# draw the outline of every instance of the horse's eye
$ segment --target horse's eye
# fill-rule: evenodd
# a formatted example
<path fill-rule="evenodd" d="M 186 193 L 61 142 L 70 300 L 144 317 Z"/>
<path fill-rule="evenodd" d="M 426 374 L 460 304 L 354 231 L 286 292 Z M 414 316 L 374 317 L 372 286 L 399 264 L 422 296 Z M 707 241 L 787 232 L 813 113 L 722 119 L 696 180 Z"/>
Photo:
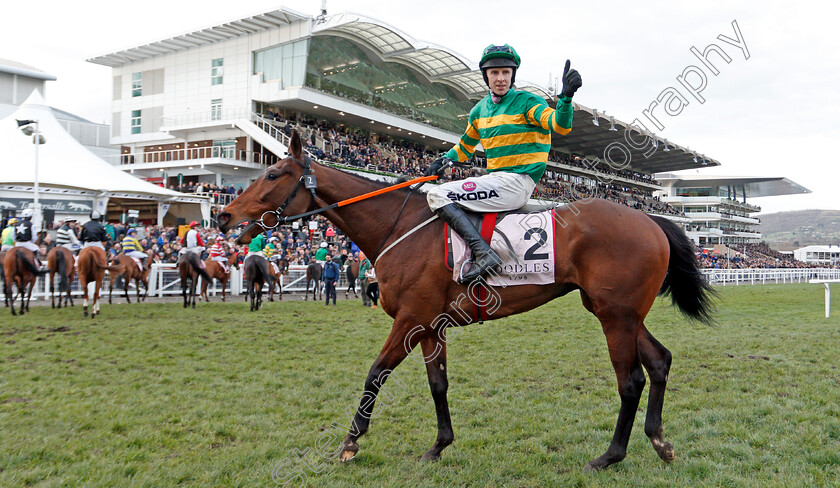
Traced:
<path fill-rule="evenodd" d="M 266 179 L 272 181 L 277 179 L 278 175 L 273 173 L 269 173 L 266 175 Z"/>

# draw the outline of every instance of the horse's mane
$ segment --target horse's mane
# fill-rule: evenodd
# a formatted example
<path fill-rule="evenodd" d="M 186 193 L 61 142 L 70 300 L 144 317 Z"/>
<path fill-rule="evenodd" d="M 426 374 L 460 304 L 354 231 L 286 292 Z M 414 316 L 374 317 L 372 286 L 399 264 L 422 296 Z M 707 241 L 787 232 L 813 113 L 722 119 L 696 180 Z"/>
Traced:
<path fill-rule="evenodd" d="M 410 178 L 405 175 L 400 175 L 396 176 L 396 181 L 390 182 L 374 179 L 373 176 L 366 176 L 363 174 L 359 174 L 348 168 L 344 168 L 325 164 L 327 166 L 351 177 L 367 182 L 376 184 L 379 189 L 410 180 Z M 394 190 L 396 192 L 406 193 L 410 190 L 408 187 Z M 421 187 L 419 190 L 415 190 L 415 193 L 425 193 L 425 189 Z M 380 175 L 385 176 L 391 177 L 388 175 Z"/>

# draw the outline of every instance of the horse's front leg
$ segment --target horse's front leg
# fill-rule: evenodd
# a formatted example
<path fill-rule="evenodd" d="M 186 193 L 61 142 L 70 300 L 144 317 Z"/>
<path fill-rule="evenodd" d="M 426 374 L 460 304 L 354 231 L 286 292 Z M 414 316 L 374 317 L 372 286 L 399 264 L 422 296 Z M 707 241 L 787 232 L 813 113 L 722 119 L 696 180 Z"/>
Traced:
<path fill-rule="evenodd" d="M 374 412 L 374 405 L 382 387 L 387 379 L 393 371 L 407 356 L 428 332 L 424 331 L 409 334 L 412 322 L 408 320 L 395 320 L 393 327 L 379 355 L 373 364 L 368 374 L 355 416 L 344 440 L 339 457 L 340 461 L 345 462 L 355 457 L 359 449 L 357 442 L 358 438 L 365 434 L 369 427 L 370 420 Z"/>

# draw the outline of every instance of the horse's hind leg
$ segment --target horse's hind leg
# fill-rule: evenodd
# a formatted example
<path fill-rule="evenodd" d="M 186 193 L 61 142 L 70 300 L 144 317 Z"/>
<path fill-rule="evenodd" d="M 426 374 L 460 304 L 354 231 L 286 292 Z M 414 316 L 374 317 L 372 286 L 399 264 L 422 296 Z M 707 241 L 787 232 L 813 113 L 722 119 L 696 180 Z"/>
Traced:
<path fill-rule="evenodd" d="M 624 459 L 635 416 L 646 380 L 641 366 L 637 344 L 638 337 L 642 323 L 634 310 L 628 307 L 607 305 L 603 308 L 595 307 L 607 341 L 610 357 L 615 371 L 621 403 L 619 414 L 613 438 L 606 452 L 601 456 L 589 462 L 583 469 L 587 470 L 599 470 Z"/>
<path fill-rule="evenodd" d="M 55 290 L 54 283 L 55 273 L 50 272 L 50 277 L 49 281 L 50 281 L 49 289 L 51 300 L 51 308 L 56 308 L 55 301 Z M 59 294 L 59 309 L 61 304 L 61 294 Z"/>
<path fill-rule="evenodd" d="M 401 363 L 427 333 L 427 332 L 408 334 L 415 322 L 408 320 L 398 320 L 394 324 L 390 333 L 381 351 L 372 366 L 366 379 L 363 393 L 360 399 L 359 405 L 347 435 L 344 439 L 339 457 L 340 461 L 345 462 L 355 457 L 359 449 L 357 439 L 367 432 L 370 420 L 374 413 L 374 405 L 381 388 L 386 380 L 397 366 Z"/>
<path fill-rule="evenodd" d="M 655 339 L 643 325 L 638 340 L 639 353 L 642 364 L 647 371 L 651 383 L 645 425 L 645 432 L 657 453 L 663 461 L 668 462 L 673 461 L 675 456 L 672 444 L 663 440 L 662 411 L 666 386 L 672 358 L 670 351 Z"/>
<path fill-rule="evenodd" d="M 439 459 L 441 452 L 454 441 L 454 433 L 452 427 L 447 397 L 448 385 L 446 366 L 446 342 L 444 338 L 433 332 L 424 338 L 420 342 L 426 365 L 428 379 L 431 392 L 435 405 L 438 428 L 438 434 L 434 445 L 422 456 L 421 461 L 431 461 Z"/>

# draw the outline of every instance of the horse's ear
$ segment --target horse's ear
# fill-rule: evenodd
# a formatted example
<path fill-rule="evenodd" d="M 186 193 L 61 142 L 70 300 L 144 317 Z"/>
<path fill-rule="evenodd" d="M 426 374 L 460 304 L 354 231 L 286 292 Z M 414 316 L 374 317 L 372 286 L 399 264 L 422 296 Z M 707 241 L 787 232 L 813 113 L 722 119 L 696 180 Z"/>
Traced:
<path fill-rule="evenodd" d="M 296 159 L 300 159 L 302 151 L 302 146 L 300 137 L 297 131 L 295 130 L 292 135 L 289 148 L 289 155 Z"/>

